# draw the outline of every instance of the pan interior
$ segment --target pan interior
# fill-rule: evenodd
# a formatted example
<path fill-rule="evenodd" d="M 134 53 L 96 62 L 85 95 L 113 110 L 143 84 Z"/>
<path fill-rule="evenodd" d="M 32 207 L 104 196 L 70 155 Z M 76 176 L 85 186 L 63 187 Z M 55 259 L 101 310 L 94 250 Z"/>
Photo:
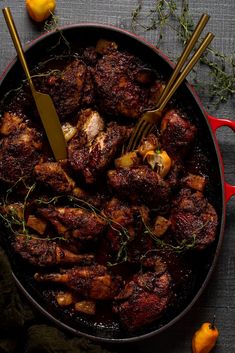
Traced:
<path fill-rule="evenodd" d="M 95 320 L 80 317 L 72 314 L 55 306 L 46 287 L 44 291 L 32 278 L 36 270 L 32 267 L 28 266 L 12 253 L 7 242 L 6 245 L 11 262 L 13 271 L 19 281 L 26 291 L 43 309 L 49 313 L 56 319 L 80 333 L 88 335 L 95 338 L 101 338 L 109 340 L 117 340 L 138 337 L 160 330 L 180 314 L 189 305 L 200 289 L 207 277 L 209 271 L 214 260 L 220 236 L 220 232 L 221 224 L 219 224 L 217 238 L 214 244 L 200 256 L 200 262 L 197 263 L 198 269 L 193 281 L 193 287 L 186 300 L 177 308 L 173 308 L 160 320 L 153 324 L 134 333 L 128 333 L 121 329 L 118 323 L 108 319 L 103 320 L 102 311 L 99 318 Z M 148 45 L 121 31 L 109 28 L 91 26 L 70 27 L 62 31 L 70 45 L 71 53 L 79 53 L 80 49 L 86 47 L 95 45 L 98 39 L 103 38 L 115 41 L 119 44 L 121 48 L 139 57 L 142 61 L 150 66 L 167 78 L 172 70 L 169 64 Z M 222 222 L 223 212 L 221 173 L 213 138 L 204 115 L 200 107 L 185 84 L 178 91 L 177 95 L 179 103 L 188 114 L 190 118 L 198 127 L 200 139 L 199 143 L 201 147 L 206 153 L 210 162 L 210 184 L 206 192 L 206 196 L 216 209 L 220 222 Z M 60 33 L 53 33 L 36 42 L 26 51 L 26 59 L 32 72 L 36 72 L 42 67 L 38 64 L 47 61 L 49 66 L 52 65 L 58 66 L 61 61 L 60 56 L 64 55 L 66 61 L 69 54 L 66 44 L 61 37 Z M 6 74 L 0 86 L 0 99 L 10 90 L 20 86 L 22 79 L 25 79 L 19 62 L 17 61 L 12 65 L 10 69 Z"/>

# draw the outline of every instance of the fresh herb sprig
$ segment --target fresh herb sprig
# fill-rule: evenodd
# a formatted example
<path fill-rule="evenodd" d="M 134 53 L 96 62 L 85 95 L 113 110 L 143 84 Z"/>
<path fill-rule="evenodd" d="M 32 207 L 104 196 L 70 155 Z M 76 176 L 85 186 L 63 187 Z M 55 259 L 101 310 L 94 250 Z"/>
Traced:
<path fill-rule="evenodd" d="M 59 28 L 59 17 L 54 15 L 51 11 L 51 15 L 47 21 L 45 23 L 43 29 L 46 32 L 52 31 L 54 30 L 60 34 L 59 39 L 57 43 L 49 49 L 52 51 L 63 43 L 66 47 L 69 53 L 71 52 L 71 47 L 69 42 L 66 38 L 63 32 L 64 31 Z"/>
<path fill-rule="evenodd" d="M 190 12 L 188 0 L 181 0 L 181 5 L 180 10 L 177 6 L 176 1 L 172 0 L 155 0 L 152 7 L 148 11 L 146 17 L 142 16 L 144 7 L 144 1 L 139 2 L 137 7 L 132 12 L 132 17 L 131 24 L 132 30 L 136 32 L 140 29 L 147 31 L 157 31 L 158 37 L 157 46 L 160 46 L 164 31 L 168 29 L 174 32 L 182 45 L 185 45 L 192 33 L 195 27 L 192 14 Z M 235 53 L 227 55 L 210 46 L 207 50 L 204 56 L 200 59 L 200 63 L 208 68 L 211 76 L 211 82 L 207 91 L 209 95 L 209 97 L 217 107 L 221 103 L 226 102 L 234 96 L 235 92 Z M 195 74 L 192 80 L 196 87 L 200 88 L 200 85 L 197 81 L 197 76 Z"/>

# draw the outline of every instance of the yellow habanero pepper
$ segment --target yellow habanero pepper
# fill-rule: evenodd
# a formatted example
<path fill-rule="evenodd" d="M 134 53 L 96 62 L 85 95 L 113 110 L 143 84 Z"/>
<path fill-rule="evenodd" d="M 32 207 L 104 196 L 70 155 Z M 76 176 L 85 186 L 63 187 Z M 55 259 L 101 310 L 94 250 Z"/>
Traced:
<path fill-rule="evenodd" d="M 37 22 L 41 22 L 47 19 L 55 9 L 56 5 L 56 1 L 54 0 L 26 0 L 26 7 L 29 14 L 31 18 Z"/>
<path fill-rule="evenodd" d="M 218 337 L 219 333 L 217 329 L 214 325 L 213 323 L 210 323 L 206 322 L 208 323 L 203 323 L 198 331 L 196 331 L 192 339 L 192 353 L 209 353 L 215 345 Z"/>

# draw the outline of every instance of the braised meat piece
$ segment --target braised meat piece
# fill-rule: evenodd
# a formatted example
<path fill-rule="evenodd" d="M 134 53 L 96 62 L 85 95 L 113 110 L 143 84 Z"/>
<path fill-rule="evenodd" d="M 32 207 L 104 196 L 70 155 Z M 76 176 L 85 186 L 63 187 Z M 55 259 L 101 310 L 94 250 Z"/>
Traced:
<path fill-rule="evenodd" d="M 184 167 L 182 161 L 180 160 L 174 160 L 173 159 L 171 168 L 170 170 L 166 177 L 166 180 L 172 188 L 177 187 L 179 182 L 179 180 L 182 175 L 184 171 Z"/>
<path fill-rule="evenodd" d="M 143 270 L 153 271 L 160 276 L 167 270 L 171 277 L 171 287 L 173 295 L 169 304 L 169 307 L 178 308 L 182 308 L 181 304 L 182 305 L 188 297 L 188 293 L 191 292 L 194 280 L 192 276 L 192 257 L 189 258 L 181 254 L 176 253 L 173 249 L 166 248 L 162 247 L 164 248 L 159 248 L 152 252 L 150 252 L 145 256 L 141 260 Z"/>
<path fill-rule="evenodd" d="M 23 125 L 24 128 L 25 124 L 22 116 L 13 113 L 7 112 L 5 112 L 1 120 L 0 130 L 0 134 L 6 136 L 7 136 L 12 133 Z"/>
<path fill-rule="evenodd" d="M 15 238 L 13 245 L 15 252 L 19 254 L 23 259 L 36 266 L 44 267 L 57 265 L 60 264 L 68 264 L 72 263 L 75 264 L 77 263 L 86 265 L 87 264 L 91 264 L 94 260 L 94 255 L 85 254 L 81 255 L 75 254 L 64 248 L 58 245 L 56 242 L 44 239 L 33 237 L 29 238 L 22 235 Z"/>
<path fill-rule="evenodd" d="M 112 188 L 120 195 L 127 198 L 132 201 L 141 201 L 145 204 L 152 207 L 157 208 L 165 206 L 169 203 L 170 191 L 171 191 L 168 183 L 163 180 L 156 172 L 152 171 L 149 167 L 145 166 L 141 166 L 133 168 L 128 168 L 116 170 L 110 170 L 108 173 L 108 181 Z"/>
<path fill-rule="evenodd" d="M 50 76 L 47 80 L 46 84 L 42 85 L 41 90 L 49 94 L 52 98 L 59 116 L 61 120 L 69 115 L 76 113 L 75 112 L 84 105 L 89 104 L 93 101 L 93 85 L 90 72 L 88 68 L 83 61 L 79 60 L 75 60 L 68 65 L 62 73 L 60 77 L 54 76 Z"/>
<path fill-rule="evenodd" d="M 99 265 L 92 265 L 94 266 L 75 267 L 71 269 L 61 270 L 61 273 L 41 274 L 36 273 L 34 278 L 38 281 L 44 281 L 55 282 L 63 284 L 72 289 L 76 291 L 76 294 L 86 298 L 97 300 L 110 300 L 114 298 L 117 293 L 120 289 L 121 285 L 121 276 L 113 276 L 109 274 L 106 267 Z"/>
<path fill-rule="evenodd" d="M 69 193 L 73 190 L 75 186 L 75 182 L 71 179 L 62 167 L 62 164 L 59 162 L 47 162 L 36 165 L 34 169 L 35 176 L 37 181 L 41 182 L 40 183 L 49 187 L 54 191 L 58 193 Z"/>
<path fill-rule="evenodd" d="M 195 248 L 198 250 L 203 250 L 208 246 L 215 240 L 218 221 L 216 212 L 214 208 L 203 195 L 201 192 L 194 192 L 188 189 L 182 189 L 179 194 L 174 201 L 173 206 L 171 217 L 170 216 L 172 230 L 173 230 L 176 240 L 179 242 L 185 241 L 189 243 L 195 242 Z"/>
<path fill-rule="evenodd" d="M 86 109 L 81 111 L 77 124 L 77 131 L 78 129 L 77 137 L 72 143 L 72 145 L 75 141 L 75 145 L 77 148 L 82 147 L 86 145 L 90 145 L 98 134 L 102 131 L 104 130 L 104 122 L 100 115 L 97 111 L 90 109 Z"/>
<path fill-rule="evenodd" d="M 93 239 L 103 231 L 107 223 L 100 217 L 94 213 L 84 209 L 80 208 L 68 208 L 57 207 L 49 206 L 51 207 L 37 209 L 38 214 L 50 222 L 55 228 L 58 234 L 68 237 L 78 238 L 81 240 Z"/>
<path fill-rule="evenodd" d="M 190 188 L 194 190 L 199 191 L 203 193 L 206 185 L 206 178 L 203 176 L 192 174 L 190 173 L 183 178 L 182 178 L 180 182 L 182 186 L 187 187 L 185 188 Z"/>
<path fill-rule="evenodd" d="M 138 234 L 143 232 L 143 221 L 147 223 L 149 216 L 149 211 L 147 207 L 143 206 L 131 206 L 121 201 L 116 198 L 114 198 L 107 202 L 103 211 L 104 213 L 112 222 L 110 222 L 106 236 L 109 242 L 112 252 L 118 253 L 120 249 L 122 242 L 125 241 L 131 242 Z"/>
<path fill-rule="evenodd" d="M 123 144 L 130 135 L 130 129 L 124 126 L 120 126 L 113 122 L 108 125 L 106 130 L 99 133 L 90 145 L 86 145 L 79 148 L 80 142 L 73 139 L 69 145 L 68 151 L 69 161 L 74 171 L 82 174 L 84 178 L 86 183 L 90 184 L 95 182 L 98 176 L 104 172 L 117 153 L 118 150 Z"/>
<path fill-rule="evenodd" d="M 109 115 L 116 116 L 120 116 L 120 115 L 131 118 L 137 118 L 143 111 L 154 107 L 153 102 L 151 102 L 152 96 L 157 94 L 155 91 L 160 89 L 158 85 L 154 85 L 154 75 L 153 71 L 145 69 L 141 66 L 135 57 L 126 53 L 122 53 L 118 51 L 114 51 L 105 55 L 98 61 L 93 73 L 96 94 L 99 107 L 102 111 Z"/>
<path fill-rule="evenodd" d="M 207 176 L 210 174 L 211 170 L 211 157 L 207 157 L 209 156 L 204 153 L 206 152 L 201 150 L 203 149 L 195 143 L 187 159 L 186 164 L 186 168 L 188 172 L 196 175 Z M 209 152 L 210 155 L 210 153 L 208 150 L 207 153 Z"/>
<path fill-rule="evenodd" d="M 167 271 L 165 271 L 161 274 L 151 272 L 147 272 L 144 274 L 138 274 L 134 275 L 131 281 L 127 282 L 124 288 L 115 299 L 116 301 L 113 309 L 118 315 L 121 323 L 126 330 L 132 331 L 144 326 L 150 324 L 155 320 L 161 317 L 166 310 L 171 296 L 171 277 Z"/>
<path fill-rule="evenodd" d="M 14 184 L 21 178 L 27 178 L 31 176 L 35 165 L 39 162 L 41 154 L 42 144 L 41 136 L 35 129 L 31 127 L 19 117 L 13 114 L 5 113 L 1 126 L 1 133 L 6 136 L 2 138 L 0 142 L 0 180 L 10 184 Z"/>
<path fill-rule="evenodd" d="M 175 110 L 169 110 L 165 115 L 162 120 L 161 125 L 161 140 L 163 149 L 167 151 L 168 154 L 176 159 L 184 156 L 188 151 L 190 146 L 193 142 L 197 131 L 196 127 L 188 120 L 182 118 L 179 113 Z"/>

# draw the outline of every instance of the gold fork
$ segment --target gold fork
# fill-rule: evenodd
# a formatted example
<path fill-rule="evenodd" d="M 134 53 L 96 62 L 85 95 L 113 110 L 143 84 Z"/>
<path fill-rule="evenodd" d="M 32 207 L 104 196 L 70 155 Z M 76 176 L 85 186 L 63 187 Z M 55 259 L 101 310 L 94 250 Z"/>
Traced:
<path fill-rule="evenodd" d="M 137 124 L 128 144 L 126 151 L 130 151 L 136 149 L 141 139 L 148 135 L 154 124 L 159 121 L 162 116 L 162 112 L 174 93 L 198 61 L 203 53 L 214 38 L 214 36 L 210 31 L 206 36 L 188 63 L 180 74 L 179 73 L 193 48 L 200 35 L 202 31 L 209 19 L 209 15 L 203 14 L 195 29 L 191 38 L 187 44 L 173 72 L 171 77 L 162 94 L 158 102 L 157 109 L 150 111 L 145 111 Z"/>

